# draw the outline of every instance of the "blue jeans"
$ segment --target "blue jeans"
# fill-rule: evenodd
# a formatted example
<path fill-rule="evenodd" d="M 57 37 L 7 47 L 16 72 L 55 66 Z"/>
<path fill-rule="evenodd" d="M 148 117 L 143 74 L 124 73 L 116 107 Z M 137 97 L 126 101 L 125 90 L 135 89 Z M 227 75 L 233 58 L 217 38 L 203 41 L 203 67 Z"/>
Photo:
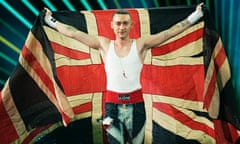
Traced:
<path fill-rule="evenodd" d="M 108 141 L 111 144 L 127 144 L 125 143 L 134 144 L 142 144 L 143 142 L 145 130 L 145 126 L 146 116 L 144 102 L 140 102 L 142 103 L 128 104 L 120 104 L 106 103 L 106 113 L 105 117 L 110 117 L 114 120 L 113 121 L 112 125 L 108 128 L 106 129 L 107 133 Z"/>

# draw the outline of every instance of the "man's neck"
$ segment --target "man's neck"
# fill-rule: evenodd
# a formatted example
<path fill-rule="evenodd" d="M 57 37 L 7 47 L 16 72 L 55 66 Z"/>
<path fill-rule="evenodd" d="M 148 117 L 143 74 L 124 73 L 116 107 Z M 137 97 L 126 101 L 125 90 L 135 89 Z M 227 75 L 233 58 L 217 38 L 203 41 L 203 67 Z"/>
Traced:
<path fill-rule="evenodd" d="M 133 41 L 129 38 L 121 39 L 122 38 L 118 38 L 115 40 L 115 44 L 119 46 L 124 46 L 128 44 L 129 44 L 129 42 Z"/>
<path fill-rule="evenodd" d="M 123 57 L 127 56 L 131 48 L 132 40 L 133 39 L 129 39 L 130 38 L 126 39 L 116 39 L 114 43 L 114 46 L 116 53 L 119 57 Z"/>

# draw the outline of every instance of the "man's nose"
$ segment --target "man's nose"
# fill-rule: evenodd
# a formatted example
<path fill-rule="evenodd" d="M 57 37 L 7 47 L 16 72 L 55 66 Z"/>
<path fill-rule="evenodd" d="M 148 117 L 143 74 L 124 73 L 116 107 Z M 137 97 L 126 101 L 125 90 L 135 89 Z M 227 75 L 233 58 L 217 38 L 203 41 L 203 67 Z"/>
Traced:
<path fill-rule="evenodd" d="M 124 23 L 121 23 L 120 26 L 121 29 L 124 29 L 125 27 Z"/>

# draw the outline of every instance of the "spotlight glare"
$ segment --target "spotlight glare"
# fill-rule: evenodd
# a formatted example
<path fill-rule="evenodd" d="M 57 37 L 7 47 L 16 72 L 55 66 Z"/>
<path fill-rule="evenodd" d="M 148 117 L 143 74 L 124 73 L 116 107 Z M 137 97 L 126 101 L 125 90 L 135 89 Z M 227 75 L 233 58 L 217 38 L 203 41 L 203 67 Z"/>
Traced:
<path fill-rule="evenodd" d="M 117 1 L 119 0 L 114 0 L 114 2 L 117 8 L 120 9 L 121 9 L 121 6 L 119 2 Z"/>
<path fill-rule="evenodd" d="M 1 52 L 0 53 L 0 59 L 1 57 L 10 63 L 15 66 L 17 65 L 17 62 L 8 56 Z"/>
<path fill-rule="evenodd" d="M 18 48 L 13 44 L 9 41 L 0 35 L 0 42 L 1 42 L 10 48 L 17 53 L 20 54 L 21 50 Z"/>
<path fill-rule="evenodd" d="M 41 0 L 45 3 L 43 4 L 46 4 L 47 7 L 53 11 L 57 11 L 56 7 L 48 0 Z"/>
<path fill-rule="evenodd" d="M 88 0 L 80 0 L 80 2 L 84 5 L 85 9 L 89 11 L 92 10 L 92 9 L 88 2 L 86 1 Z"/>
<path fill-rule="evenodd" d="M 32 24 L 26 19 L 17 11 L 10 5 L 5 1 L 3 0 L 1 0 L 0 3 L 1 4 L 11 13 L 19 20 L 28 28 L 30 29 L 32 26 Z"/>
<path fill-rule="evenodd" d="M 146 1 L 145 0 L 141 0 L 141 2 L 144 8 L 147 8 L 148 7 Z"/>
<path fill-rule="evenodd" d="M 67 7 L 70 11 L 76 11 L 76 10 L 73 5 L 68 1 L 70 0 L 62 0 L 62 1 Z"/>
<path fill-rule="evenodd" d="M 0 80 L 0 84 L 3 85 L 5 84 L 5 81 L 1 79 Z"/>
<path fill-rule="evenodd" d="M 158 0 L 154 0 L 154 3 L 156 7 L 160 7 Z"/>
<path fill-rule="evenodd" d="M 106 10 L 107 8 L 107 7 L 103 0 L 97 0 L 97 1 L 103 10 Z"/>
<path fill-rule="evenodd" d="M 7 75 L 10 75 L 12 73 L 9 71 L 5 68 L 0 67 L 0 71 Z"/>
<path fill-rule="evenodd" d="M 32 11 L 35 16 L 39 15 L 39 11 L 27 0 L 22 0 L 21 2 L 31 11 Z"/>

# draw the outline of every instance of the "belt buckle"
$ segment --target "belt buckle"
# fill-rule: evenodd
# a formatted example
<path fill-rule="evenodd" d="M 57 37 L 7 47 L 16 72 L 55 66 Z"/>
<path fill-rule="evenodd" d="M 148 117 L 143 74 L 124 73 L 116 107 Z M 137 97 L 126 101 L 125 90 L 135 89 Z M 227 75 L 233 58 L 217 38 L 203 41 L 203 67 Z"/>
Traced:
<path fill-rule="evenodd" d="M 118 97 L 119 100 L 124 100 L 122 101 L 130 100 L 130 95 L 128 94 L 119 94 Z"/>

